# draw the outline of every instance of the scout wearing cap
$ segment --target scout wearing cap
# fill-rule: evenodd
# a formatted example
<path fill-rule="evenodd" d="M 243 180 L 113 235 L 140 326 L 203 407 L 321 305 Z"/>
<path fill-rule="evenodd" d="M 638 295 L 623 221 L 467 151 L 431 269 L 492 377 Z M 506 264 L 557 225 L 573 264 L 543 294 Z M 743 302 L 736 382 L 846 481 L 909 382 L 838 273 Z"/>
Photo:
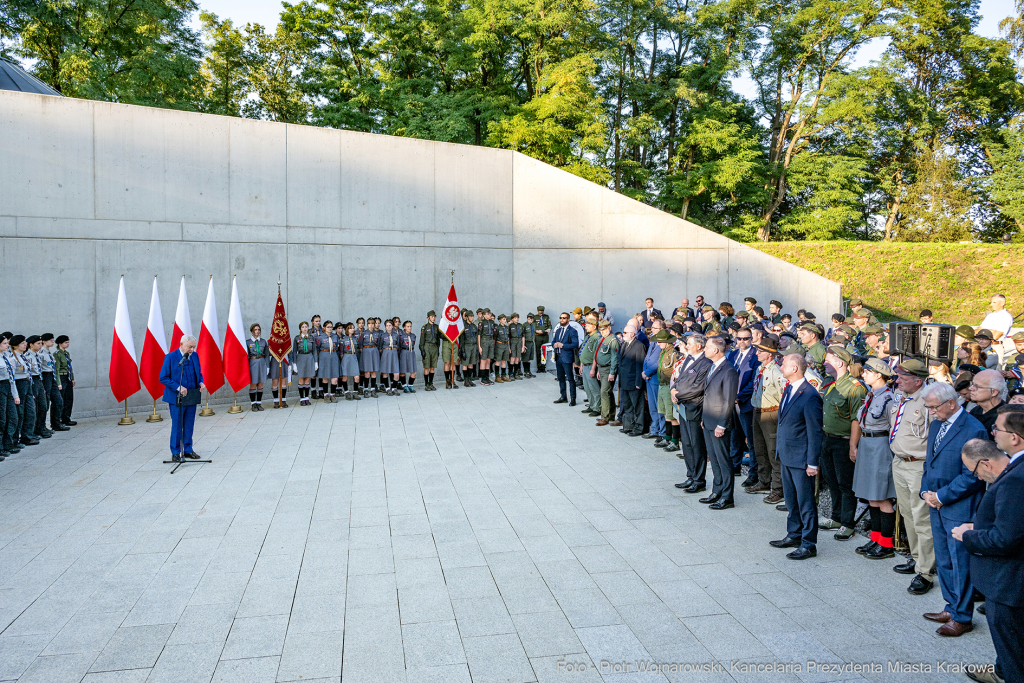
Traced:
<path fill-rule="evenodd" d="M 760 342 L 753 345 L 757 349 L 774 354 L 779 354 L 779 347 L 778 342 L 774 337 L 769 335 L 762 338 Z"/>
<path fill-rule="evenodd" d="M 922 309 L 919 315 L 920 322 L 923 324 L 928 324 L 932 323 L 933 319 L 933 312 L 929 309 Z"/>
<path fill-rule="evenodd" d="M 956 328 L 956 335 L 960 337 L 969 341 L 973 341 L 975 338 L 975 332 L 973 328 L 967 325 L 961 325 Z"/>
<path fill-rule="evenodd" d="M 674 340 L 671 334 L 665 329 L 661 329 L 650 339 L 655 343 L 665 343 L 672 344 Z"/>
<path fill-rule="evenodd" d="M 509 379 L 513 380 L 524 379 L 521 362 L 523 350 L 523 326 L 519 321 L 519 313 L 513 312 L 509 317 L 509 323 L 508 327 L 509 335 L 509 346 L 510 362 Z"/>
<path fill-rule="evenodd" d="M 850 299 L 849 305 L 855 316 L 856 316 L 858 312 L 863 311 L 866 315 L 870 324 L 878 324 L 878 321 L 870 310 L 864 307 L 862 300 L 858 298 Z"/>
<path fill-rule="evenodd" d="M 546 372 L 545 365 L 541 357 L 541 349 L 549 340 L 549 334 L 552 327 L 550 316 L 544 313 L 545 309 L 543 305 L 538 305 L 537 310 L 538 314 L 535 320 L 535 340 L 537 352 L 537 356 L 538 372 Z"/>
<path fill-rule="evenodd" d="M 853 360 L 852 356 L 844 347 L 830 346 L 827 353 L 834 359 L 830 364 L 836 372 L 836 380 L 825 389 L 823 400 L 823 437 L 821 452 L 822 470 L 834 472 L 834 476 L 825 478 L 830 491 L 832 504 L 829 519 L 834 523 L 824 528 L 838 528 L 835 540 L 847 540 L 853 536 L 856 519 L 857 499 L 853 490 L 854 463 L 849 460 L 851 428 L 867 393 L 863 385 L 850 374 L 849 367 Z M 843 361 L 843 368 L 835 367 L 835 360 Z"/>
<path fill-rule="evenodd" d="M 433 375 L 437 364 L 441 334 L 438 326 L 435 321 L 436 314 L 435 310 L 429 310 L 427 314 L 428 322 L 421 327 L 418 346 L 423 364 L 425 391 L 437 391 L 433 384 Z"/>
<path fill-rule="evenodd" d="M 535 359 L 536 349 L 536 337 L 534 317 L 532 313 L 527 313 L 525 322 L 522 330 L 525 349 L 522 353 L 520 361 L 524 371 L 523 375 L 526 379 L 535 377 L 531 371 L 530 362 Z"/>
<path fill-rule="evenodd" d="M 987 329 L 983 328 L 978 330 L 974 334 L 975 340 L 981 339 L 985 339 L 991 341 L 994 339 L 993 333 Z"/>
<path fill-rule="evenodd" d="M 827 353 L 834 356 L 848 365 L 853 362 L 853 356 L 844 346 L 838 345 L 830 345 L 827 350 Z"/>
<path fill-rule="evenodd" d="M 897 372 L 901 374 L 907 374 L 916 376 L 920 378 L 927 379 L 929 376 L 927 365 L 918 359 L 910 358 L 898 364 L 897 368 Z"/>
<path fill-rule="evenodd" d="M 878 358 L 869 358 L 864 365 L 864 369 L 869 369 L 888 378 L 892 376 L 893 374 L 892 368 L 884 361 Z"/>
<path fill-rule="evenodd" d="M 472 310 L 466 309 L 464 313 L 464 328 L 460 345 L 460 351 L 459 355 L 462 363 L 462 381 L 464 387 L 476 387 L 472 377 L 476 372 L 476 367 L 479 362 L 478 326 L 474 321 L 474 314 Z"/>

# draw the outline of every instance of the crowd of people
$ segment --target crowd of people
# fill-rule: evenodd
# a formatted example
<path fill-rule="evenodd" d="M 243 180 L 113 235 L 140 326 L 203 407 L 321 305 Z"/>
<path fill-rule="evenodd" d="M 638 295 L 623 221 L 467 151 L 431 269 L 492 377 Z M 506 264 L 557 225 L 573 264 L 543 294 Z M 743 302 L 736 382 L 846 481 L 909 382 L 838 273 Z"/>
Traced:
<path fill-rule="evenodd" d="M 55 431 L 66 431 L 78 423 L 71 419 L 75 384 L 69 337 L 62 335 L 55 338 L 52 333 L 27 336 L 3 331 L 0 335 L 0 428 L 0 462 L 29 446 L 39 445 L 41 439 L 49 439 Z"/>
<path fill-rule="evenodd" d="M 687 478 L 675 486 L 715 511 L 736 507 L 734 478 L 742 475 L 742 462 L 750 463 L 741 489 L 787 513 L 786 536 L 769 544 L 787 550 L 792 561 L 816 557 L 819 530 L 833 531 L 835 541 L 851 541 L 858 523 L 866 514 L 869 538 L 853 551 L 871 561 L 894 558 L 900 517 L 905 528 L 910 558 L 891 566 L 894 572 L 914 576 L 907 590 L 916 596 L 928 593 L 938 580 L 945 606 L 922 617 L 940 624 L 937 634 L 954 638 L 970 631 L 976 600 L 987 617 L 998 654 L 998 667 L 968 674 L 980 681 L 1024 681 L 1020 645 L 1024 640 L 1024 518 L 1017 507 L 1024 491 L 1024 396 L 1024 331 L 1013 332 L 1014 320 L 997 294 L 982 325 L 956 328 L 956 357 L 949 361 L 891 354 L 887 331 L 858 298 L 850 301 L 850 311 L 833 315 L 828 330 L 809 311 L 799 310 L 795 320 L 774 300 L 766 313 L 751 296 L 739 312 L 727 301 L 715 308 L 696 296 L 694 308 L 686 298 L 666 317 L 650 299 L 617 336 L 608 317 L 586 307 L 562 314 L 551 335 L 558 365 L 560 396 L 555 402 L 575 405 L 577 385 L 586 393 L 584 413 L 596 418 L 596 427 L 615 426 L 626 436 L 653 440 L 653 446 L 683 459 Z M 818 489 L 828 490 L 828 504 L 819 516 Z M 932 311 L 923 310 L 920 322 L 933 324 Z M 707 493 L 709 464 L 712 481 Z"/>

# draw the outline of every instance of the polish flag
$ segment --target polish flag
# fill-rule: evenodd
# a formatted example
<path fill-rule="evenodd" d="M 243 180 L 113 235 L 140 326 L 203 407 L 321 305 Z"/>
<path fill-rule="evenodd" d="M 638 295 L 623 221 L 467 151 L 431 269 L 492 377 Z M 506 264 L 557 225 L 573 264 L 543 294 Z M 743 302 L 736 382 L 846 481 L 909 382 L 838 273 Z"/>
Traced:
<path fill-rule="evenodd" d="M 211 275 L 205 307 L 198 339 L 197 352 L 199 356 L 204 381 L 208 394 L 214 394 L 224 383 L 224 373 L 222 355 L 218 340 L 219 330 L 216 312 L 213 281 L 213 276 Z"/>
<path fill-rule="evenodd" d="M 180 345 L 180 339 L 184 336 L 192 336 L 191 318 L 187 298 L 185 284 L 185 276 L 183 275 L 181 281 L 179 295 L 173 329 L 172 328 L 171 349 L 178 349 Z"/>
<path fill-rule="evenodd" d="M 117 401 L 121 402 L 140 390 L 139 369 L 134 345 L 124 284 L 122 275 L 120 282 L 114 328 L 109 373 L 109 380 L 111 389 Z"/>
<path fill-rule="evenodd" d="M 439 326 L 440 332 L 446 336 L 450 341 L 454 342 L 463 331 L 463 321 L 454 286 L 452 282 L 447 300 L 442 311 L 442 319 Z"/>
<path fill-rule="evenodd" d="M 156 401 L 163 393 L 164 387 L 159 380 L 163 362 L 167 353 L 165 328 L 163 322 L 156 277 L 155 276 L 151 298 L 151 304 L 147 329 L 140 361 L 140 375 L 143 382 L 152 398 Z"/>
<path fill-rule="evenodd" d="M 243 325 L 237 289 L 237 278 L 233 278 L 232 293 L 229 311 L 229 316 L 224 343 L 224 371 L 230 385 L 235 393 L 250 385 L 250 374 L 247 351 L 243 333 Z"/>

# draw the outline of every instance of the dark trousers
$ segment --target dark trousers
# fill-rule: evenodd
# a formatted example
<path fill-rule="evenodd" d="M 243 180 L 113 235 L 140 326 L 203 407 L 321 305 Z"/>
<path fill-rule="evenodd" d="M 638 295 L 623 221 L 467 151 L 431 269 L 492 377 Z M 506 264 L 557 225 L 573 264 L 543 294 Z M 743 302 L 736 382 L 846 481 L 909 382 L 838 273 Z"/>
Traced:
<path fill-rule="evenodd" d="M 14 401 L 10 380 L 0 381 L 0 450 L 7 451 L 14 447 L 18 424 L 18 411 Z"/>
<path fill-rule="evenodd" d="M 573 365 L 571 361 L 568 362 L 556 361 L 557 369 L 557 375 L 561 398 L 565 399 L 567 386 L 568 383 L 569 394 L 573 403 L 576 399 L 576 385 L 573 376 Z"/>
<path fill-rule="evenodd" d="M 57 389 L 58 384 L 55 373 L 47 373 L 42 373 L 44 390 L 49 402 L 50 422 L 51 429 L 57 429 L 60 425 L 62 421 L 63 407 L 63 402 L 61 392 Z"/>
<path fill-rule="evenodd" d="M 932 508 L 930 514 L 937 572 L 943 597 L 946 601 L 945 609 L 951 616 L 952 620 L 962 623 L 971 623 L 973 618 L 974 604 L 973 595 L 974 591 L 969 572 L 970 555 L 962 543 L 954 540 L 951 535 L 952 529 L 971 520 L 954 519 L 940 510 Z"/>
<path fill-rule="evenodd" d="M 46 425 L 46 416 L 49 409 L 49 403 L 43 381 L 41 376 L 33 376 L 32 391 L 33 389 L 35 400 L 35 434 L 39 435 L 47 432 Z"/>
<path fill-rule="evenodd" d="M 997 656 L 996 663 L 996 671 L 1007 683 L 1024 680 L 1024 650 L 1020 647 L 1024 640 L 1024 607 L 1011 606 L 995 602 L 986 598 L 985 605 L 986 617 Z"/>
<path fill-rule="evenodd" d="M 772 492 L 782 495 L 781 466 L 776 450 L 776 441 L 779 411 L 762 412 L 755 410 L 753 422 L 753 445 L 758 466 L 757 473 L 759 483 L 765 486 L 770 486 Z"/>
<path fill-rule="evenodd" d="M 36 422 L 35 401 L 30 379 L 20 379 L 15 382 L 20 399 L 20 403 L 17 407 L 18 419 L 17 439 L 22 442 L 38 438 L 34 430 Z"/>
<path fill-rule="evenodd" d="M 786 505 L 788 509 L 787 522 L 787 536 L 791 538 L 801 537 L 801 547 L 816 547 L 818 528 L 817 510 L 814 483 L 815 478 L 807 475 L 805 468 L 794 467 L 783 465 L 781 471 L 782 486 Z"/>
<path fill-rule="evenodd" d="M 643 416 L 645 405 L 645 391 L 640 389 L 622 389 L 622 415 L 623 427 L 628 430 L 642 431 L 644 425 Z"/>
<path fill-rule="evenodd" d="M 821 472 L 830 492 L 832 503 L 831 519 L 851 529 L 854 527 L 857 500 L 852 488 L 855 465 L 849 458 L 850 440 L 826 435 L 822 441 L 820 456 Z"/>
<path fill-rule="evenodd" d="M 680 443 L 684 456 L 688 478 L 692 477 L 695 483 L 706 484 L 706 477 L 708 454 L 701 423 L 699 411 L 695 420 L 680 419 L 679 423 L 680 431 Z"/>
<path fill-rule="evenodd" d="M 713 429 L 709 430 L 705 428 L 703 434 L 708 456 L 713 472 L 713 481 L 712 494 L 719 494 L 722 500 L 729 501 L 734 501 L 734 480 L 732 464 L 729 453 L 730 439 L 732 429 L 727 429 L 722 437 L 716 437 Z"/>
<path fill-rule="evenodd" d="M 187 406 L 181 407 L 168 403 L 171 420 L 170 448 L 172 455 L 178 455 L 183 452 L 188 453 L 193 453 L 193 434 L 196 410 L 196 406 Z M 183 451 L 179 448 L 183 444 Z"/>
<path fill-rule="evenodd" d="M 737 405 L 735 417 L 739 420 L 740 429 L 732 428 L 731 450 L 730 455 L 734 470 L 742 465 L 743 454 L 746 452 L 754 455 L 752 423 L 753 412 L 741 412 Z M 751 457 L 748 477 L 758 477 L 758 465 L 755 457 Z"/>
<path fill-rule="evenodd" d="M 61 419 L 61 423 L 68 424 L 71 420 L 71 416 L 74 397 L 74 388 L 71 381 L 67 375 L 60 376 L 61 391 L 61 395 L 63 407 Z"/>

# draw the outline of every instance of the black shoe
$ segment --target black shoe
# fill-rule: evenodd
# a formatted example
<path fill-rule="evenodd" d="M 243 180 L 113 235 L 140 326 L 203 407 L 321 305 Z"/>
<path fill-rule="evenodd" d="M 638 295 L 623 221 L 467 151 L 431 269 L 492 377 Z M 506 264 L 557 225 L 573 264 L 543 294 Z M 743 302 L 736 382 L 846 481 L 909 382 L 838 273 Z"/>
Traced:
<path fill-rule="evenodd" d="M 46 431 L 44 431 L 39 434 L 39 436 L 44 439 L 47 439 L 52 437 L 52 432 Z"/>
<path fill-rule="evenodd" d="M 642 435 L 642 438 L 647 439 L 653 439 L 660 438 L 660 436 L 649 432 L 647 433 Z"/>
<path fill-rule="evenodd" d="M 642 436 L 642 432 L 634 430 L 631 430 L 626 432 L 626 436 L 633 437 L 638 437 Z"/>
<path fill-rule="evenodd" d="M 70 431 L 70 427 L 68 427 L 61 425 L 59 425 L 51 428 L 52 431 Z"/>
<path fill-rule="evenodd" d="M 922 595 L 928 592 L 934 585 L 932 581 L 925 579 L 922 575 L 917 574 L 907 589 L 909 593 L 916 595 Z"/>
<path fill-rule="evenodd" d="M 600 417 L 601 415 L 600 411 L 593 410 L 589 410 L 587 414 L 591 417 Z"/>
<path fill-rule="evenodd" d="M 586 414 L 592 412 L 590 408 L 588 406 L 581 411 L 581 413 Z"/>
<path fill-rule="evenodd" d="M 721 498 L 721 494 L 713 494 L 712 495 L 699 499 L 699 502 L 703 504 L 710 504 L 718 502 Z"/>
<path fill-rule="evenodd" d="M 633 430 L 623 427 L 618 430 L 621 433 L 631 432 Z"/>
<path fill-rule="evenodd" d="M 886 547 L 876 544 L 877 546 L 864 553 L 864 556 L 869 559 L 876 560 L 891 558 L 895 556 L 894 550 L 890 547 Z"/>
<path fill-rule="evenodd" d="M 706 483 L 702 482 L 695 482 L 689 487 L 683 490 L 686 492 L 692 494 L 701 492 L 706 490 Z"/>
<path fill-rule="evenodd" d="M 715 510 L 721 510 L 728 509 L 736 507 L 735 506 L 733 501 L 729 500 L 728 501 L 723 499 L 716 502 L 710 505 L 708 509 Z"/>
<path fill-rule="evenodd" d="M 787 536 L 785 539 L 769 541 L 770 546 L 778 548 L 793 548 L 801 546 L 801 538 L 798 536 Z"/>
<path fill-rule="evenodd" d="M 984 602 L 976 606 L 976 611 L 982 615 L 986 615 L 986 607 Z"/>
<path fill-rule="evenodd" d="M 864 555 L 880 544 L 872 540 L 865 544 L 856 548 L 855 551 L 857 554 Z"/>
<path fill-rule="evenodd" d="M 673 442 L 669 442 L 664 448 L 664 452 L 668 453 L 669 452 L 675 452 L 680 451 L 680 446 Z"/>
<path fill-rule="evenodd" d="M 817 555 L 815 546 L 810 548 L 801 547 L 794 551 L 787 554 L 786 557 L 795 560 L 802 560 L 814 557 Z"/>
<path fill-rule="evenodd" d="M 742 482 L 741 486 L 745 488 L 753 487 L 759 483 L 758 477 L 751 477 L 749 476 Z"/>
<path fill-rule="evenodd" d="M 194 453 L 187 453 L 183 454 L 183 457 L 189 459 L 196 460 L 200 459 L 200 456 L 196 453 L 192 452 Z"/>
<path fill-rule="evenodd" d="M 183 461 L 180 455 L 176 454 L 172 454 L 171 461 L 171 462 L 178 463 L 184 462 Z"/>
<path fill-rule="evenodd" d="M 788 508 L 785 503 L 780 503 L 782 504 L 776 505 L 776 510 L 786 512 L 788 512 Z"/>
<path fill-rule="evenodd" d="M 740 476 L 742 473 L 741 467 L 734 467 L 733 470 L 732 474 L 735 478 L 735 476 Z"/>
<path fill-rule="evenodd" d="M 568 403 L 568 399 L 567 399 L 563 397 L 552 402 L 555 404 L 559 404 Z"/>
<path fill-rule="evenodd" d="M 654 447 L 659 448 L 664 448 L 668 446 L 671 442 L 670 441 L 659 438 L 659 440 L 654 443 Z"/>
<path fill-rule="evenodd" d="M 915 560 L 911 559 L 908 562 L 894 566 L 893 571 L 900 574 L 910 575 L 916 573 L 916 564 Z"/>
<path fill-rule="evenodd" d="M 78 423 L 75 421 L 68 421 L 63 424 L 70 426 L 76 426 Z"/>
<path fill-rule="evenodd" d="M 40 441 L 39 439 L 30 438 L 22 439 L 22 444 L 29 446 L 39 445 Z"/>
<path fill-rule="evenodd" d="M 569 404 L 571 407 L 575 407 L 576 405 L 576 401 L 575 399 L 571 399 L 569 403 Z"/>
<path fill-rule="evenodd" d="M 684 489 L 690 487 L 694 482 L 693 477 L 688 477 L 684 482 L 673 485 L 677 488 Z"/>

